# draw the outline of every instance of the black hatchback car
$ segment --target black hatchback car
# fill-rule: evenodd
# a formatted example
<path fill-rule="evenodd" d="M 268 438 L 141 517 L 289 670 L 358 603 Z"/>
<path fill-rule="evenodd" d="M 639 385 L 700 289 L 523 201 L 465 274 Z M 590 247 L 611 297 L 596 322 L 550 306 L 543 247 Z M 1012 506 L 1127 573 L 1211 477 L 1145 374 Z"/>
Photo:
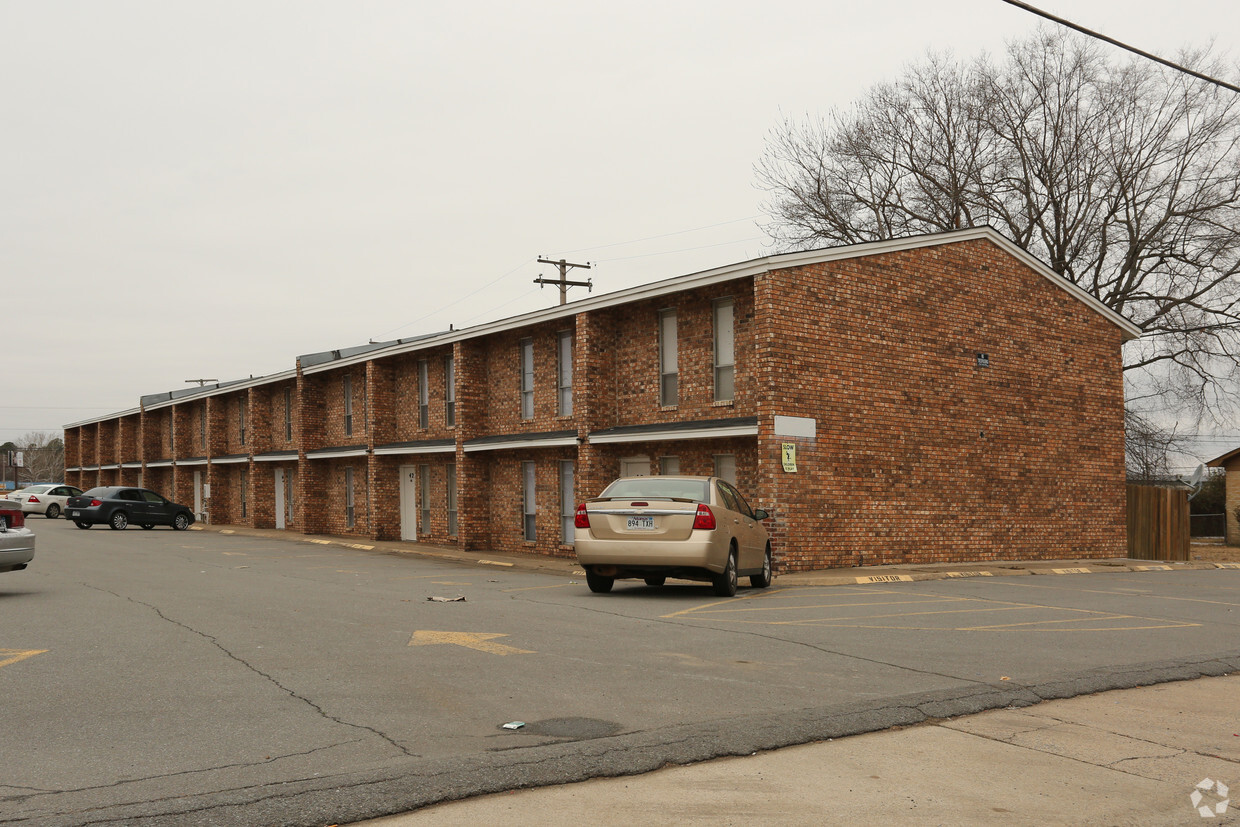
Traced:
<path fill-rule="evenodd" d="M 175 503 L 148 489 L 119 486 L 96 487 L 68 500 L 65 507 L 66 518 L 73 521 L 79 529 L 88 529 L 97 523 L 109 525 L 113 530 L 123 530 L 131 523 L 139 525 L 144 529 L 150 529 L 157 525 L 170 525 L 176 530 L 185 530 L 195 521 L 194 514 L 189 507 Z"/>

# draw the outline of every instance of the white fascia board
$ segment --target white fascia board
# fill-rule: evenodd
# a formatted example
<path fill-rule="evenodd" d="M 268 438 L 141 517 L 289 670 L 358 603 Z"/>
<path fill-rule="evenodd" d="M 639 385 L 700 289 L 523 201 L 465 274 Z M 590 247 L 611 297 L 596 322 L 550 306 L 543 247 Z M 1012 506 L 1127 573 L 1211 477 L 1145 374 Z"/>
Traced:
<path fill-rule="evenodd" d="M 242 456 L 238 457 L 212 458 L 206 461 L 211 465 L 227 464 L 240 464 L 249 462 L 249 456 Z M 200 463 L 197 461 L 188 463 L 184 462 L 178 463 L 180 465 L 195 465 Z"/>
<path fill-rule="evenodd" d="M 100 471 L 100 466 L 95 465 L 93 466 L 83 466 L 78 470 L 85 472 Z"/>
<path fill-rule="evenodd" d="M 689 430 L 677 430 L 655 431 L 616 435 L 590 436 L 588 441 L 592 444 L 632 443 L 656 441 L 672 441 L 677 440 L 758 436 L 758 425 L 736 426 L 724 428 L 709 428 Z"/>
<path fill-rule="evenodd" d="M 100 424 L 100 423 L 129 416 L 139 415 L 141 411 L 140 407 L 128 410 L 109 414 L 99 417 L 68 424 L 62 426 L 63 431 L 92 424 Z"/>
<path fill-rule="evenodd" d="M 178 467 L 201 466 L 208 464 L 208 460 L 204 458 L 205 459 L 187 460 L 178 460 L 176 463 Z"/>
<path fill-rule="evenodd" d="M 363 448 L 361 449 L 356 449 L 315 453 L 307 453 L 307 460 L 315 460 L 358 457 L 367 455 L 368 451 Z"/>
<path fill-rule="evenodd" d="M 64 469 L 66 473 L 74 473 L 84 471 L 85 469 L 81 467 L 67 467 Z"/>
<path fill-rule="evenodd" d="M 296 462 L 300 459 L 296 453 L 291 454 L 277 455 L 256 455 L 252 458 L 254 462 Z"/>
<path fill-rule="evenodd" d="M 126 462 L 121 464 L 121 467 L 125 469 L 139 469 L 143 466 L 141 462 Z"/>
<path fill-rule="evenodd" d="M 160 461 L 154 461 L 145 463 L 147 468 L 170 467 L 174 464 L 172 460 L 162 460 Z"/>
<path fill-rule="evenodd" d="M 475 445 L 465 445 L 464 451 L 470 453 L 475 452 L 532 448 L 577 446 L 577 438 L 573 436 L 553 439 L 539 439 L 535 440 L 519 439 L 491 442 Z"/>
<path fill-rule="evenodd" d="M 396 455 L 411 455 L 428 454 L 455 453 L 456 449 L 455 443 L 441 446 L 422 447 L 375 448 L 372 453 L 377 456 Z"/>

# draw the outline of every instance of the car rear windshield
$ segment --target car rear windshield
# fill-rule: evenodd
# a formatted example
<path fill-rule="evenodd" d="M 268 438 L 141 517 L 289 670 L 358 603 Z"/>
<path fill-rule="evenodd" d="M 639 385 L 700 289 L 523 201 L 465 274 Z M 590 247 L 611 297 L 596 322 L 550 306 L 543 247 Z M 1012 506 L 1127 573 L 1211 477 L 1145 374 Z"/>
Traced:
<path fill-rule="evenodd" d="M 638 479 L 627 479 L 614 481 L 601 495 L 607 498 L 681 499 L 703 502 L 707 501 L 707 483 L 701 480 L 663 479 L 656 477 L 645 477 Z"/>

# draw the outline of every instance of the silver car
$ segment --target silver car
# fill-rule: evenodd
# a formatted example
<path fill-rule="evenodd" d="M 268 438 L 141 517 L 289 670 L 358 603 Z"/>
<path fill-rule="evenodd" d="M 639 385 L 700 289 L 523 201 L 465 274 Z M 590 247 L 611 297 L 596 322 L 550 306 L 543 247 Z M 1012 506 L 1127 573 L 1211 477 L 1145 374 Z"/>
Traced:
<path fill-rule="evenodd" d="M 668 577 L 711 582 L 717 596 L 734 596 L 740 576 L 748 575 L 753 588 L 766 588 L 772 581 L 772 553 L 769 535 L 761 522 L 771 516 L 762 509 L 754 510 L 732 484 L 715 477 L 669 476 L 622 477 L 609 485 L 600 496 L 578 506 L 575 516 L 574 549 L 585 570 L 589 587 L 594 592 L 609 592 L 617 578 L 642 578 L 647 585 L 662 586 Z"/>
<path fill-rule="evenodd" d="M 33 558 L 35 549 L 35 534 L 24 526 L 24 515 L 13 501 L 0 500 L 0 573 L 24 569 Z"/>

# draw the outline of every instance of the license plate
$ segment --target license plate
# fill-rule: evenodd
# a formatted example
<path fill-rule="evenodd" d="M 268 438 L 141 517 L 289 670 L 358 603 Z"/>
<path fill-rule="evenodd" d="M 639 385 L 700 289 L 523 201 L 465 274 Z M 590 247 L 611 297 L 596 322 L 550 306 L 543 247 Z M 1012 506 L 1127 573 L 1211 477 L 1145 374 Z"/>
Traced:
<path fill-rule="evenodd" d="M 654 517 L 650 516 L 631 516 L 627 518 L 626 527 L 629 530 L 652 530 L 655 528 L 654 521 Z"/>
<path fill-rule="evenodd" d="M 79 516 L 79 512 L 77 511 L 72 511 L 72 510 L 68 512 L 68 516 L 74 517 Z"/>

